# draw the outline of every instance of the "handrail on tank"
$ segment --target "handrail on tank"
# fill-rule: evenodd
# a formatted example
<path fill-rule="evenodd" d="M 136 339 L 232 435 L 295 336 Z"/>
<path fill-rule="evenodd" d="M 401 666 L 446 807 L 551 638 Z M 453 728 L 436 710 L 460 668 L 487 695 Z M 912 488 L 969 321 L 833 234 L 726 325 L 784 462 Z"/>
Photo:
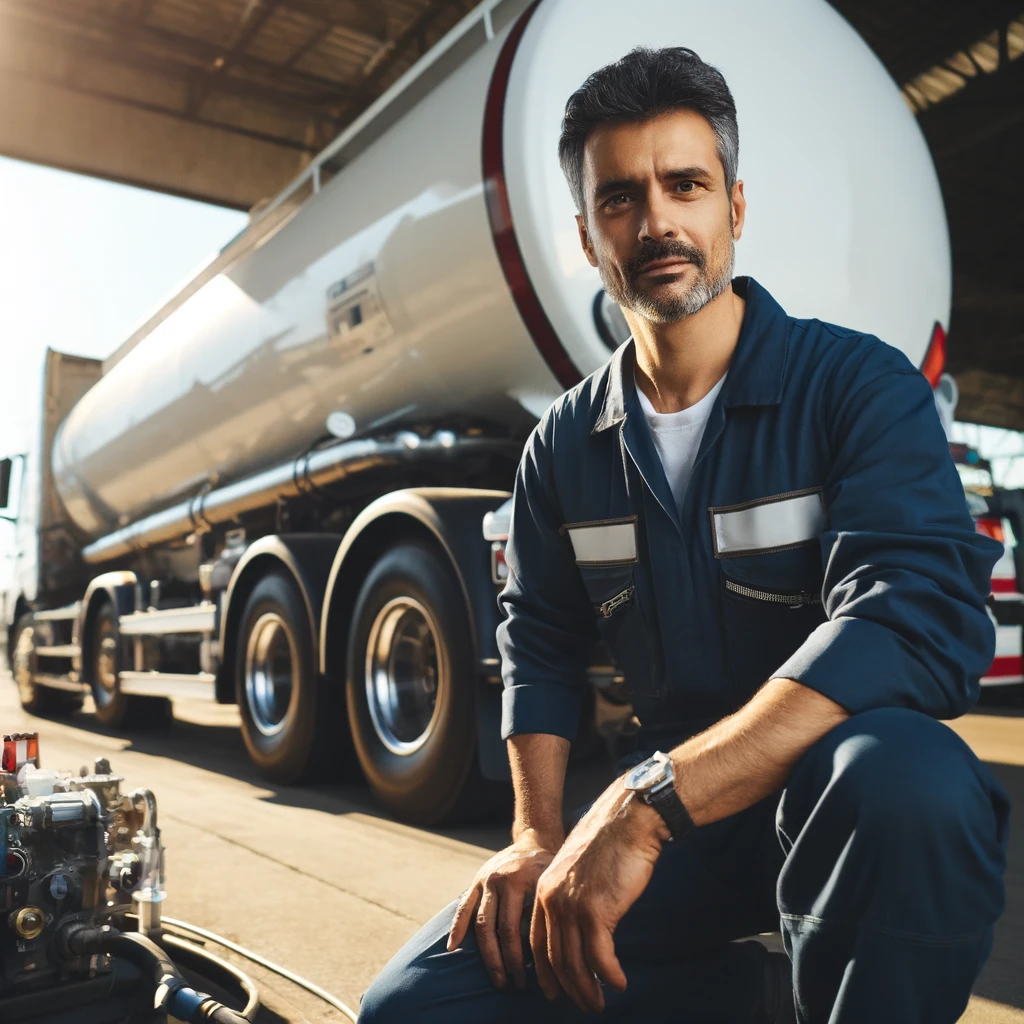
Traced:
<path fill-rule="evenodd" d="M 513 0 L 483 0 L 468 13 L 381 95 L 357 118 L 321 151 L 257 216 L 254 224 L 280 205 L 309 179 L 319 180 L 319 171 L 323 164 L 341 152 L 370 123 L 428 69 L 443 56 L 481 20 L 485 27 L 487 43 L 493 38 L 492 14 L 496 8 Z"/>
<path fill-rule="evenodd" d="M 483 0 L 467 14 L 299 172 L 297 176 L 260 210 L 250 213 L 250 222 L 218 251 L 206 258 L 191 275 L 180 282 L 166 299 L 133 330 L 131 334 L 103 363 L 103 374 L 107 373 L 179 305 L 215 276 L 239 255 L 249 235 L 268 223 L 268 219 L 307 183 L 311 181 L 313 194 L 319 193 L 322 167 L 346 149 L 429 69 L 436 64 L 479 24 L 483 24 L 485 32 L 484 43 L 490 42 L 495 34 L 492 20 L 495 9 L 505 5 L 516 6 L 517 0 Z M 518 0 L 520 6 L 525 10 L 528 0 Z M 462 56 L 460 64 L 470 57 L 468 53 Z"/>

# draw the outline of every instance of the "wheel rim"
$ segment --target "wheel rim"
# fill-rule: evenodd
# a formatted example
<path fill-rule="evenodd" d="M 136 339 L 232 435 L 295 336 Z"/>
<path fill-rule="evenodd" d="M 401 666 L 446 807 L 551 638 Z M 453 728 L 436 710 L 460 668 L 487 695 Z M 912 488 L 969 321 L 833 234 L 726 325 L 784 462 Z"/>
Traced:
<path fill-rule="evenodd" d="M 444 649 L 439 640 L 439 632 L 429 611 L 413 598 L 404 596 L 390 600 L 378 613 L 370 630 L 365 665 L 365 680 L 368 708 L 377 736 L 388 750 L 402 756 L 408 756 L 420 749 L 434 731 L 438 719 L 445 676 Z"/>
<path fill-rule="evenodd" d="M 109 622 L 104 621 L 98 633 L 93 692 L 94 702 L 99 706 L 108 707 L 118 695 L 117 655 L 117 643 Z"/>
<path fill-rule="evenodd" d="M 252 721 L 261 734 L 269 737 L 280 733 L 285 727 L 295 687 L 294 677 L 298 661 L 295 642 L 287 623 L 277 612 L 267 612 L 260 616 L 250 632 L 247 647 L 245 671 L 246 700 Z"/>
<path fill-rule="evenodd" d="M 22 704 L 30 704 L 35 694 L 31 670 L 31 658 L 34 630 L 29 626 L 19 632 L 15 646 L 12 659 L 14 668 L 14 675 L 19 695 L 19 699 Z"/>

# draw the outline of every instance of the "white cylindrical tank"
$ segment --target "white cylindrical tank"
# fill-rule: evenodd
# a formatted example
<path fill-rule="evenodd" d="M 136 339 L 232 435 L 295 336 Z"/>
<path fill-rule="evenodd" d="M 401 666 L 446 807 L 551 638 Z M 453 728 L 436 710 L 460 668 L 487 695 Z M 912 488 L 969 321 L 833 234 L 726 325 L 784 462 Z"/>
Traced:
<path fill-rule="evenodd" d="M 543 0 L 478 50 L 285 222 L 171 312 L 77 403 L 56 437 L 52 459 L 57 487 L 74 521 L 94 538 L 213 483 L 234 479 L 298 454 L 324 434 L 328 415 L 345 412 L 357 435 L 465 416 L 523 433 L 561 390 L 600 366 L 610 355 L 593 318 L 600 280 L 580 251 L 572 202 L 557 161 L 556 146 L 564 102 L 589 73 L 637 45 L 686 45 L 723 70 L 737 101 L 740 132 L 740 170 L 749 204 L 746 229 L 737 249 L 737 272 L 755 275 L 794 315 L 815 316 L 876 333 L 920 363 L 935 322 L 948 323 L 951 284 L 946 222 L 934 168 L 919 128 L 881 64 L 837 13 L 821 0 L 720 0 L 712 9 L 691 0 L 631 0 L 626 18 L 621 0 Z"/>

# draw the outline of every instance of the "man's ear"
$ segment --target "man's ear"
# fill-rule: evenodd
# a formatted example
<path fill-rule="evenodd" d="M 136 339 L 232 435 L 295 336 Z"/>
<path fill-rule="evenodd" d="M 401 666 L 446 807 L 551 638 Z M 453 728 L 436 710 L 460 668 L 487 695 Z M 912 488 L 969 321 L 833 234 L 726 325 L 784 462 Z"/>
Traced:
<path fill-rule="evenodd" d="M 594 267 L 598 266 L 587 226 L 582 216 L 577 213 L 576 218 L 582 248 L 590 264 Z"/>
<path fill-rule="evenodd" d="M 743 189 L 744 185 L 743 180 L 737 180 L 733 187 L 731 199 L 732 211 L 732 230 L 734 241 L 740 240 L 745 220 L 746 202 Z"/>

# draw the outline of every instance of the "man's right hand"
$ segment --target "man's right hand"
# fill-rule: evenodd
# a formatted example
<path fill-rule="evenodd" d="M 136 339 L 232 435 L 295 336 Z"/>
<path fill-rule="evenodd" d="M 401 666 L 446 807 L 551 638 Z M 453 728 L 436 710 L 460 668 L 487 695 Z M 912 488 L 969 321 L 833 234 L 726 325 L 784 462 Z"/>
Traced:
<path fill-rule="evenodd" d="M 458 905 L 447 943 L 448 952 L 456 949 L 462 942 L 473 919 L 480 955 L 496 988 L 505 989 L 509 975 L 518 989 L 525 988 L 523 948 L 520 926 L 527 899 L 531 900 L 541 875 L 552 861 L 562 842 L 562 837 L 542 837 L 532 830 L 526 830 L 508 847 L 496 854 L 484 864 Z"/>

